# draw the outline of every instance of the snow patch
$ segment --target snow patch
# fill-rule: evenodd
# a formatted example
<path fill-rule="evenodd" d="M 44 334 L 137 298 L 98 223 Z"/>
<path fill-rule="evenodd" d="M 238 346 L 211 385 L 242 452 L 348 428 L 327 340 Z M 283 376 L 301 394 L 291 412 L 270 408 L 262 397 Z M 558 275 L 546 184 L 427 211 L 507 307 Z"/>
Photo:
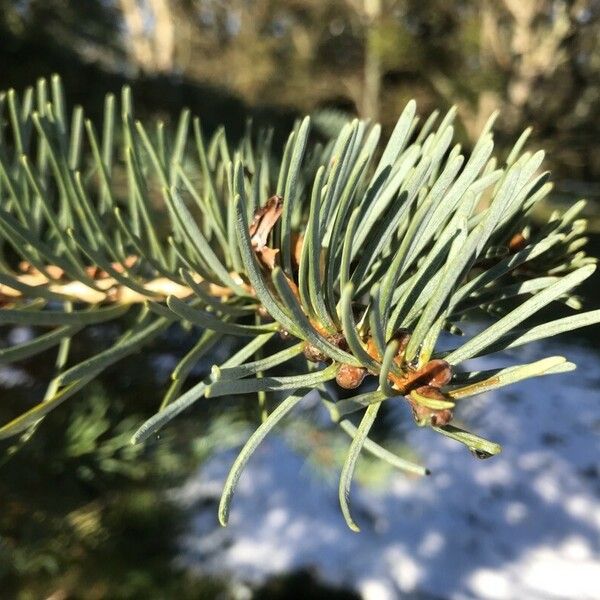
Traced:
<path fill-rule="evenodd" d="M 500 456 L 479 462 L 461 446 L 428 430 L 412 429 L 407 439 L 434 475 L 418 480 L 396 472 L 382 489 L 364 489 L 354 484 L 351 496 L 352 511 L 362 530 L 359 535 L 348 530 L 337 505 L 337 487 L 306 468 L 304 459 L 275 434 L 266 439 L 248 465 L 232 503 L 231 522 L 226 530 L 218 528 L 215 512 L 220 489 L 233 458 L 232 452 L 215 456 L 177 494 L 186 507 L 195 507 L 188 535 L 184 538 L 182 561 L 191 568 L 228 576 L 238 581 L 257 583 L 272 575 L 308 567 L 326 582 L 353 588 L 367 600 L 386 600 L 417 592 L 441 598 L 461 599 L 600 600 L 600 518 L 598 461 L 600 446 L 597 432 L 600 423 L 597 356 L 579 348 L 545 343 L 518 352 L 519 362 L 532 361 L 558 352 L 581 366 L 579 372 L 535 379 L 467 401 L 459 417 L 477 432 L 504 445 Z M 484 369 L 515 363 L 515 353 L 471 362 L 473 368 Z"/>

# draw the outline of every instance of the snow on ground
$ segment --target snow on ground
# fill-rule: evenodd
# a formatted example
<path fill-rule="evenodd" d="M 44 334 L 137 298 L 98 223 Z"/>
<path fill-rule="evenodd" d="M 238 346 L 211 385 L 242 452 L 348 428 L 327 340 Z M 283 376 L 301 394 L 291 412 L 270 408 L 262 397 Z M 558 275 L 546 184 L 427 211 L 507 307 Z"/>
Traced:
<path fill-rule="evenodd" d="M 216 500 L 234 455 L 227 453 L 213 457 L 177 494 L 182 502 L 193 509 L 189 533 L 183 541 L 183 560 L 189 567 L 232 577 L 236 581 L 257 583 L 271 575 L 308 567 L 323 581 L 357 589 L 366 600 L 383 600 L 408 597 L 461 599 L 600 600 L 600 375 L 597 355 L 576 347 L 545 343 L 497 359 L 480 359 L 472 368 L 485 368 L 530 361 L 553 354 L 564 354 L 580 366 L 574 373 L 531 380 L 470 401 L 460 417 L 476 431 L 504 445 L 503 454 L 488 460 L 476 460 L 460 445 L 430 431 L 414 428 L 407 438 L 434 474 L 421 480 L 394 473 L 385 486 L 376 490 L 353 487 L 350 504 L 362 530 L 358 535 L 348 530 L 339 511 L 336 487 L 307 467 L 305 458 L 294 451 L 276 434 L 267 439 L 250 461 L 234 497 L 229 527 L 221 530 L 216 521 Z"/>

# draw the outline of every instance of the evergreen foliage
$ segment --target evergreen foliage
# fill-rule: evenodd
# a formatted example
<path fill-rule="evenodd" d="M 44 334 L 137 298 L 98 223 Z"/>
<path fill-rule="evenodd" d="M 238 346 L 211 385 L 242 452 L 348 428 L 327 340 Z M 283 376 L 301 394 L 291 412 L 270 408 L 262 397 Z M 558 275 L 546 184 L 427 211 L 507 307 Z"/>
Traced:
<path fill-rule="evenodd" d="M 551 191 L 548 172 L 539 173 L 544 153 L 523 151 L 529 131 L 519 138 L 505 160 L 493 155 L 492 116 L 468 158 L 453 141 L 455 110 L 420 123 L 414 102 L 407 103 L 387 144 L 380 146 L 381 126 L 356 119 L 345 124 L 334 139 L 317 139 L 308 117 L 296 124 L 281 155 L 271 148 L 271 131 L 248 132 L 238 144 L 230 145 L 222 128 L 207 140 L 197 119 L 184 109 L 174 132 L 160 122 L 149 128 L 134 118 L 131 93 L 124 88 L 119 108 L 113 95 L 107 95 L 103 121 L 97 129 L 78 105 L 69 116 L 58 76 L 18 95 L 13 89 L 0 94 L 0 281 L 0 324 L 30 326 L 37 334 L 32 340 L 0 350 L 1 362 L 17 361 L 56 348 L 56 374 L 39 403 L 0 427 L 0 439 L 32 433 L 39 421 L 117 361 L 129 360 L 172 327 L 196 328 L 199 339 L 176 366 L 158 412 L 134 433 L 132 443 L 142 442 L 200 399 L 257 393 L 264 418 L 236 459 L 226 483 L 218 518 L 226 525 L 232 493 L 245 463 L 264 436 L 312 390 L 319 394 L 333 418 L 353 439 L 340 478 L 340 504 L 349 527 L 358 530 L 349 511 L 348 496 L 356 462 L 363 449 L 412 473 L 426 470 L 391 454 L 368 437 L 383 402 L 408 401 L 417 422 L 461 443 L 481 459 L 499 453 L 500 446 L 453 425 L 453 408 L 468 397 L 528 378 L 573 370 L 575 366 L 561 355 L 492 371 L 466 371 L 461 365 L 471 358 L 514 347 L 600 321 L 600 309 L 530 326 L 528 319 L 553 301 L 580 309 L 572 290 L 595 271 L 595 260 L 584 254 L 586 221 L 578 217 L 583 201 L 540 225 L 533 222 L 532 211 Z M 109 347 L 74 365 L 69 359 L 70 340 L 84 328 L 119 320 L 125 330 Z M 228 337 L 242 341 L 228 359 L 190 387 L 187 380 L 194 365 Z M 356 390 L 363 382 L 376 384 L 348 399 L 337 400 L 335 386 Z M 459 324 L 470 317 L 480 330 L 465 337 Z M 264 394 L 271 394 L 280 402 L 269 413 Z M 349 414 L 365 411 L 356 428 Z M 494 318 L 482 321 L 482 311 Z"/>

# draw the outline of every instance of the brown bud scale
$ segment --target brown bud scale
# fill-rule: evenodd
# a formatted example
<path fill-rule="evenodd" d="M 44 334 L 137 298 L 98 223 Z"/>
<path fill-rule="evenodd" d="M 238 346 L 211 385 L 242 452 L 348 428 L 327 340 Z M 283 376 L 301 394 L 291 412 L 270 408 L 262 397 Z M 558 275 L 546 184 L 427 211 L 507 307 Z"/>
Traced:
<path fill-rule="evenodd" d="M 430 425 L 434 427 L 441 427 L 449 424 L 453 417 L 452 411 L 448 409 L 436 410 L 411 402 L 411 406 L 416 423 L 420 426 L 425 426 Z"/>
<path fill-rule="evenodd" d="M 304 355 L 307 359 L 312 362 L 324 362 L 328 361 L 328 357 L 321 351 L 313 345 L 309 343 L 306 343 L 303 350 Z"/>
<path fill-rule="evenodd" d="M 361 367 L 356 367 L 351 365 L 343 364 L 340 367 L 336 376 L 336 381 L 339 386 L 345 389 L 354 389 L 359 387 L 367 374 L 367 370 Z"/>

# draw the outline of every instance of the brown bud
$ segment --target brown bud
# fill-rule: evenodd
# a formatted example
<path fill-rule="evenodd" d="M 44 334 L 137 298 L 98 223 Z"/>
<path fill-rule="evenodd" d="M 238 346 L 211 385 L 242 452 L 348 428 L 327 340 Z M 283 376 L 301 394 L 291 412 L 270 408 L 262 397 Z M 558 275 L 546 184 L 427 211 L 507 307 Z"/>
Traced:
<path fill-rule="evenodd" d="M 447 425 L 453 419 L 453 412 L 448 408 L 434 408 L 418 401 L 408 396 L 407 399 L 412 406 L 413 414 L 418 425 L 423 426 L 430 425 L 436 427 Z M 421 396 L 432 400 L 443 401 L 447 402 L 451 400 L 442 393 L 438 388 L 431 385 L 424 385 L 413 390 Z"/>
<path fill-rule="evenodd" d="M 448 409 L 444 409 L 438 410 L 429 408 L 415 403 L 411 403 L 413 413 L 416 423 L 420 426 L 425 426 L 430 425 L 436 427 L 444 426 L 450 423 L 453 417 L 452 411 Z"/>
<path fill-rule="evenodd" d="M 403 377 L 402 381 L 396 382 L 398 387 L 404 394 L 408 394 L 412 390 L 422 386 L 430 386 L 438 388 L 450 382 L 452 375 L 452 371 L 450 366 L 446 361 L 439 359 L 435 359 L 430 361 L 420 369 L 414 371 L 410 371 Z"/>
<path fill-rule="evenodd" d="M 339 386 L 345 389 L 355 389 L 361 384 L 367 374 L 367 370 L 361 367 L 356 367 L 351 365 L 343 364 L 340 367 L 336 376 L 336 381 Z"/>
<path fill-rule="evenodd" d="M 45 269 L 49 276 L 53 279 L 59 279 L 63 278 L 64 274 L 64 270 L 60 267 L 53 265 L 48 265 Z"/>
<path fill-rule="evenodd" d="M 414 391 L 420 395 L 430 399 L 445 401 L 449 399 L 436 387 L 429 385 L 425 385 L 417 388 Z"/>
<path fill-rule="evenodd" d="M 32 269 L 32 265 L 28 262 L 23 260 L 19 262 L 18 267 L 19 271 L 26 273 L 30 272 Z"/>
<path fill-rule="evenodd" d="M 451 421 L 453 417 L 453 412 L 449 409 L 444 409 L 442 410 L 436 411 L 431 415 L 430 422 L 433 427 L 442 427 L 448 425 Z"/>
<path fill-rule="evenodd" d="M 521 232 L 517 232 L 519 233 L 514 234 L 510 240 L 508 246 L 510 253 L 515 253 L 523 249 L 527 244 L 527 240 Z"/>
<path fill-rule="evenodd" d="M 85 272 L 90 278 L 95 279 L 97 278 L 99 273 L 101 272 L 99 268 L 96 266 L 91 265 L 93 266 L 88 266 L 84 268 Z"/>
<path fill-rule="evenodd" d="M 112 268 L 119 273 L 124 273 L 126 269 L 132 268 L 136 263 L 138 259 L 136 255 L 129 255 L 124 259 L 123 263 L 115 262 L 111 263 Z M 102 277 L 107 277 L 110 275 L 106 271 L 102 271 Z"/>
<path fill-rule="evenodd" d="M 327 336 L 327 340 L 333 345 L 343 350 L 347 350 L 348 348 L 347 341 L 342 333 L 336 332 L 338 333 L 331 334 Z"/>
<path fill-rule="evenodd" d="M 317 348 L 310 343 L 306 343 L 303 352 L 306 358 L 312 362 L 326 362 L 328 359 L 327 355 L 326 355 Z"/>
<path fill-rule="evenodd" d="M 427 384 L 438 388 L 448 384 L 452 377 L 452 373 L 451 366 L 445 361 L 441 359 L 435 359 L 428 362 L 425 368 L 429 378 L 429 383 Z"/>

